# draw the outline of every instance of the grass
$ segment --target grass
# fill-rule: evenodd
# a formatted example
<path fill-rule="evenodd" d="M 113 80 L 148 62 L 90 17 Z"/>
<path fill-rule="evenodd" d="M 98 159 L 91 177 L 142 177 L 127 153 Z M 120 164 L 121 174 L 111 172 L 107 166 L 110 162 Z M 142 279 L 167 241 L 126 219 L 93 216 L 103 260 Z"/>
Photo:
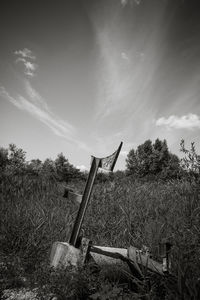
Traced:
<path fill-rule="evenodd" d="M 142 182 L 136 181 L 129 177 L 110 182 L 95 185 L 91 201 L 89 205 L 83 226 L 84 236 L 90 238 L 95 245 L 122 247 L 133 245 L 140 248 L 144 245 L 149 247 L 154 258 L 159 260 L 158 245 L 163 238 L 170 238 L 173 244 L 172 254 L 173 258 L 173 271 L 177 278 L 177 286 L 170 286 L 170 280 L 163 283 L 161 279 L 150 277 L 151 287 L 147 292 L 145 285 L 139 293 L 132 292 L 129 285 L 119 283 L 118 278 L 110 282 L 102 270 L 96 275 L 87 268 L 75 275 L 71 272 L 55 272 L 48 267 L 48 260 L 51 247 L 54 241 L 68 241 L 78 206 L 62 197 L 63 187 L 51 178 L 26 175 L 16 176 L 8 176 L 2 180 L 0 190 L 1 260 L 6 262 L 0 266 L 2 287 L 1 291 L 8 287 L 23 286 L 29 284 L 33 285 L 37 281 L 40 287 L 41 299 L 47 291 L 59 294 L 67 299 L 121 299 L 163 299 L 198 299 L 200 293 L 199 288 L 200 279 L 199 275 L 200 263 L 200 187 L 196 182 L 185 179 L 179 181 L 157 182 Z M 75 182 L 70 185 L 81 193 L 84 187 L 84 182 Z M 164 294 L 160 295 L 163 288 Z"/>

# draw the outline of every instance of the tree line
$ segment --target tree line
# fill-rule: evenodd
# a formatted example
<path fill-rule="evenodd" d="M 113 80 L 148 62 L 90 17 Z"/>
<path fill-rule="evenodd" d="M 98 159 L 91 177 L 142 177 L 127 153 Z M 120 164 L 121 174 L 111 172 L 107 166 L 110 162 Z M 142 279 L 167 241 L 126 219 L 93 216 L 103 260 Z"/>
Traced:
<path fill-rule="evenodd" d="M 126 169 L 123 171 L 117 171 L 113 173 L 109 173 L 99 172 L 97 175 L 97 182 L 103 183 L 107 181 L 111 181 L 115 179 L 119 179 L 127 176 L 131 176 L 134 178 L 142 178 L 146 180 L 152 180 L 159 179 L 163 180 L 178 179 L 189 174 L 196 178 L 200 178 L 200 155 L 197 154 L 194 143 L 191 143 L 191 147 L 188 151 L 185 146 L 184 140 L 181 141 L 180 146 L 180 150 L 184 155 L 182 159 L 168 150 L 167 140 L 161 140 L 157 138 L 154 142 L 147 140 L 135 149 L 131 149 L 128 154 L 126 160 Z M 26 158 L 26 153 L 23 149 L 19 148 L 14 144 L 10 144 L 8 148 L 0 147 L 0 169 L 1 177 L 3 176 L 17 174 L 29 174 L 35 176 L 46 176 L 51 177 L 61 182 L 68 182 L 77 179 L 87 180 L 87 172 L 81 172 L 78 168 L 74 167 L 62 153 L 58 154 L 55 160 L 48 158 L 43 162 L 39 159 L 33 159 L 27 163 Z"/>
<path fill-rule="evenodd" d="M 131 149 L 127 156 L 126 163 L 126 175 L 132 175 L 138 178 L 159 179 L 167 180 L 174 179 L 180 179 L 186 176 L 189 176 L 195 178 L 199 178 L 200 172 L 200 155 L 198 155 L 196 151 L 194 142 L 191 144 L 191 149 L 186 149 L 184 140 L 182 139 L 180 143 L 180 152 L 182 152 L 183 156 L 181 159 L 176 155 L 170 152 L 166 140 L 161 140 L 157 138 L 154 143 L 150 140 L 146 140 L 143 144 L 139 145 L 136 150 Z"/>
<path fill-rule="evenodd" d="M 58 154 L 55 160 L 48 158 L 43 162 L 39 159 L 32 159 L 30 162 L 26 161 L 26 153 L 23 149 L 19 148 L 14 144 L 10 144 L 8 149 L 1 147 L 0 150 L 0 169 L 1 175 L 23 174 L 27 174 L 35 176 L 46 176 L 51 177 L 58 181 L 63 181 L 67 182 L 76 178 L 81 178 L 85 176 L 80 170 L 73 166 L 63 154 L 63 153 Z"/>

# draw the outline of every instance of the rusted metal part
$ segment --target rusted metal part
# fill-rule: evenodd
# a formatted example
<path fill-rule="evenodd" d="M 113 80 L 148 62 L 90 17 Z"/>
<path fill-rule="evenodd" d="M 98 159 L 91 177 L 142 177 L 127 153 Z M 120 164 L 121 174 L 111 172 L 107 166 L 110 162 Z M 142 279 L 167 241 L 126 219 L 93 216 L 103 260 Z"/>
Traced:
<path fill-rule="evenodd" d="M 111 155 L 104 158 L 102 158 L 100 159 L 100 163 L 99 167 L 107 171 L 113 171 L 115 165 L 117 160 L 123 144 L 123 142 L 121 142 L 117 150 Z"/>
<path fill-rule="evenodd" d="M 164 275 L 170 272 L 171 265 L 170 252 L 172 244 L 167 240 L 163 240 L 159 247 L 160 255 L 163 259 L 163 264 L 155 261 L 150 257 L 150 251 L 148 247 L 144 246 L 140 250 L 130 245 L 129 249 L 95 246 L 94 247 L 88 239 L 80 237 L 80 232 L 87 206 L 89 202 L 94 182 L 99 167 L 109 171 L 113 171 L 116 162 L 122 146 L 122 141 L 117 150 L 110 156 L 103 158 L 92 157 L 92 161 L 90 170 L 86 184 L 83 196 L 74 192 L 74 191 L 69 188 L 65 188 L 64 196 L 70 200 L 78 202 L 80 204 L 79 208 L 70 239 L 68 243 L 57 242 L 53 244 L 50 258 L 51 266 L 56 268 L 60 266 L 66 267 L 70 265 L 76 267 L 84 264 L 90 256 L 92 257 L 97 264 L 119 264 L 123 265 L 128 265 L 129 269 L 133 275 L 139 278 L 143 278 L 146 270 L 149 270 Z"/>
<path fill-rule="evenodd" d="M 120 260 L 127 263 L 132 273 L 136 275 L 138 277 L 143 277 L 142 270 L 142 269 L 147 268 L 147 269 L 156 273 L 159 273 L 160 275 L 164 275 L 162 263 L 157 262 L 150 258 L 149 254 L 144 254 L 144 252 L 132 246 L 131 245 L 128 249 L 120 248 L 104 247 L 96 246 L 91 246 L 90 249 L 90 253 L 96 262 L 100 264 L 106 263 L 111 264 L 115 264 L 119 263 Z M 106 255 L 109 258 L 105 258 Z"/>
<path fill-rule="evenodd" d="M 141 265 L 150 270 L 154 272 L 158 273 L 162 275 L 164 275 L 163 268 L 162 264 L 158 262 L 155 261 L 148 256 L 150 255 L 142 254 L 142 252 L 136 248 L 132 246 L 131 245 L 128 249 L 128 256 L 131 260 L 135 262 L 139 265 Z"/>
<path fill-rule="evenodd" d="M 120 145 L 117 150 L 111 155 L 105 158 L 100 158 L 92 157 L 92 162 L 90 170 L 86 184 L 82 199 L 76 219 L 73 227 L 71 236 L 69 242 L 72 245 L 76 247 L 78 246 L 78 239 L 80 231 L 85 214 L 87 206 L 89 202 L 96 175 L 99 167 L 109 171 L 113 171 L 115 164 L 120 152 L 122 146 L 122 142 L 121 141 Z"/>
<path fill-rule="evenodd" d="M 84 217 L 88 203 L 89 202 L 93 186 L 97 171 L 99 167 L 100 161 L 101 160 L 94 157 L 92 161 L 92 163 L 89 174 L 86 184 L 83 196 L 82 201 L 80 205 L 76 219 L 73 227 L 71 236 L 69 242 L 72 245 L 76 247 L 81 227 Z"/>
<path fill-rule="evenodd" d="M 100 265 L 109 264 L 113 264 L 118 265 L 124 269 L 126 269 L 126 264 L 129 268 L 129 273 L 131 270 L 131 274 L 137 277 L 138 278 L 142 279 L 143 275 L 141 272 L 140 268 L 136 265 L 134 261 L 133 261 L 128 257 L 128 253 L 127 249 L 121 248 L 104 247 L 98 246 L 91 246 L 90 249 L 90 254 L 93 258 L 96 263 Z"/>
<path fill-rule="evenodd" d="M 80 248 L 76 248 L 68 243 L 59 242 L 55 242 L 53 245 L 50 258 L 50 265 L 55 268 L 72 266 L 76 268 L 79 266 L 82 266 L 92 258 L 95 263 L 100 266 L 105 265 L 115 265 L 119 266 L 121 270 L 123 270 L 140 279 L 144 278 L 144 274 L 145 274 L 147 270 L 161 275 L 165 275 L 166 273 L 163 269 L 162 263 L 157 262 L 150 258 L 148 252 L 145 254 L 140 250 L 132 246 L 127 249 L 121 248 L 106 247 L 98 246 L 94 246 L 89 239 L 81 238 Z"/>

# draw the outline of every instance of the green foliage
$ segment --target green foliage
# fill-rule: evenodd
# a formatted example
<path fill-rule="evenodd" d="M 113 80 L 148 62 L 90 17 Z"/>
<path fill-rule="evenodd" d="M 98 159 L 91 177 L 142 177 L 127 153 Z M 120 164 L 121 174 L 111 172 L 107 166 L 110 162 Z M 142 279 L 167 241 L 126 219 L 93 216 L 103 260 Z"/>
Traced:
<path fill-rule="evenodd" d="M 47 297 L 51 299 L 54 297 L 58 297 L 58 299 L 79 299 L 81 300 L 88 299 L 89 293 L 89 280 L 88 275 L 85 270 L 81 269 L 77 272 L 71 268 L 65 269 L 60 269 L 56 270 L 52 268 L 50 268 L 47 264 L 43 263 L 40 267 L 35 274 L 35 278 L 31 278 L 37 283 L 38 289 L 39 287 L 38 293 L 39 299 L 47 299 Z"/>
<path fill-rule="evenodd" d="M 182 138 L 180 145 L 180 151 L 184 153 L 185 156 L 183 157 L 181 161 L 182 167 L 189 175 L 199 176 L 200 174 L 200 155 L 197 154 L 196 151 L 194 142 L 191 143 L 191 147 L 189 150 L 185 148 L 185 143 L 183 139 Z"/>
<path fill-rule="evenodd" d="M 68 158 L 67 160 L 63 154 L 64 153 L 59 153 L 55 161 L 55 163 L 57 174 L 58 180 L 61 181 L 69 182 L 69 181 L 74 179 L 76 178 L 80 178 L 81 176 L 81 174 L 79 170 L 75 168 L 72 164 L 69 163 Z"/>
<path fill-rule="evenodd" d="M 2 300 L 2 295 L 4 290 L 11 288 L 20 288 L 25 286 L 26 285 L 26 281 L 24 275 L 25 273 L 23 268 L 22 267 L 20 258 L 16 256 L 17 257 L 12 257 L 0 255 L 0 284 L 0 297 Z"/>
<path fill-rule="evenodd" d="M 65 158 L 61 157 L 57 162 L 57 171 L 55 161 L 47 160 L 45 169 L 40 161 L 32 161 L 31 172 L 24 161 L 23 153 L 14 148 L 12 153 L 18 153 L 20 156 L 11 155 L 4 149 L 0 151 L 1 165 L 5 171 L 0 184 L 0 258 L 5 257 L 13 260 L 0 265 L 0 279 L 3 284 L 3 288 L 37 284 L 41 299 L 52 293 L 67 299 L 178 299 L 198 300 L 200 295 L 199 278 L 200 260 L 199 262 L 200 246 L 200 187 L 195 178 L 185 176 L 180 180 L 158 181 L 145 181 L 128 176 L 124 176 L 124 172 L 117 172 L 105 179 L 100 178 L 95 185 L 91 201 L 89 205 L 83 225 L 84 235 L 92 240 L 95 245 L 121 247 L 125 248 L 133 245 L 140 248 L 144 245 L 148 246 L 154 259 L 159 260 L 158 245 L 163 238 L 170 238 L 173 244 L 172 255 L 172 270 L 179 282 L 175 285 L 172 280 L 150 277 L 136 284 L 134 277 L 130 279 L 131 284 L 122 284 L 119 272 L 115 270 L 111 280 L 106 274 L 105 270 L 96 273 L 84 268 L 75 274 L 72 270 L 54 271 L 48 267 L 49 252 L 54 241 L 68 241 L 77 210 L 77 204 L 70 203 L 67 199 L 63 198 L 63 188 L 56 176 L 58 169 L 65 171 Z M 169 153 L 166 144 L 157 140 L 153 145 L 150 140 L 137 150 L 144 161 L 142 171 L 153 169 L 158 171 L 159 177 L 165 171 L 171 173 L 175 164 L 174 170 L 176 170 L 176 157 Z M 10 168 L 10 172 L 6 172 L 9 160 L 21 162 L 17 165 L 25 166 L 26 172 L 16 172 L 16 168 Z M 68 185 L 82 194 L 85 182 L 77 179 Z M 159 152 L 162 165 L 166 167 L 160 171 L 160 164 L 156 164 Z M 149 160 L 149 155 L 152 159 L 154 154 L 157 159 Z M 43 176 L 52 172 L 53 176 Z M 170 165 L 166 163 L 171 159 Z M 25 283 L 23 278 L 28 278 Z M 2 281 L 4 275 L 6 280 Z"/>
<path fill-rule="evenodd" d="M 9 167 L 11 170 L 11 171 L 15 170 L 14 171 L 18 172 L 24 168 L 26 156 L 26 152 L 19 148 L 17 148 L 15 144 L 10 144 L 9 146 L 8 153 Z"/>
<path fill-rule="evenodd" d="M 61 152 L 57 157 L 54 162 L 54 160 L 47 158 L 42 164 L 42 161 L 38 159 L 33 159 L 29 162 L 26 161 L 26 154 L 23 150 L 19 148 L 14 144 L 10 144 L 8 149 L 1 147 L 0 150 L 0 173 L 1 171 L 0 179 L 1 181 L 1 177 L 9 175 L 22 173 L 26 174 L 39 175 L 51 178 L 61 182 L 69 182 L 75 179 L 82 179 L 86 177 L 81 173 L 79 169 L 76 168 L 71 164 L 69 162 Z"/>
<path fill-rule="evenodd" d="M 137 147 L 137 150 L 131 149 L 127 157 L 126 161 L 127 175 L 134 175 L 138 177 L 143 177 L 148 176 L 153 178 L 158 177 L 164 179 L 177 178 L 180 172 L 180 166 L 178 157 L 175 155 L 170 153 L 168 149 L 166 140 L 162 141 L 157 138 L 153 145 L 151 140 L 147 140 L 142 144 Z"/>
<path fill-rule="evenodd" d="M 57 175 L 57 172 L 55 162 L 51 159 L 47 158 L 44 162 L 42 166 L 41 172 L 43 176 L 48 176 L 48 177 L 56 179 Z"/>
<path fill-rule="evenodd" d="M 41 160 L 37 159 L 32 159 L 28 165 L 27 166 L 27 170 L 30 174 L 31 173 L 38 175 L 42 172 L 42 169 L 43 165 Z"/>
<path fill-rule="evenodd" d="M 21 149 L 16 147 L 16 145 L 12 144 L 10 144 L 8 149 L 6 149 L 2 147 L 0 149 L 0 165 L 1 179 L 4 175 L 5 174 L 12 174 L 22 172 L 20 173 L 24 172 L 26 165 L 26 160 L 25 162 L 26 157 L 26 153 Z"/>
<path fill-rule="evenodd" d="M 43 260 L 46 255 L 45 253 L 50 249 L 52 243 L 57 239 L 64 240 L 68 239 L 69 235 L 70 225 L 72 221 L 72 208 L 70 208 L 69 203 L 62 197 L 62 193 L 56 181 L 50 178 L 41 177 L 29 175 L 20 175 L 16 176 L 7 176 L 1 184 L 0 201 L 0 208 L 1 214 L 0 218 L 1 236 L 1 251 L 8 254 L 16 253 L 22 257 L 27 270 L 31 268 L 35 268 L 37 264 Z"/>
<path fill-rule="evenodd" d="M 174 246 L 173 251 L 173 269 L 181 284 L 175 289 L 177 293 L 188 294 L 187 299 L 191 299 L 197 291 L 200 264 L 199 259 L 200 198 L 200 189 L 196 182 L 188 182 L 187 180 L 166 182 L 146 182 L 134 181 L 129 176 L 112 181 L 95 185 L 93 195 L 86 216 L 83 227 L 86 236 L 90 238 L 95 244 L 100 245 L 120 247 L 127 247 L 131 244 L 139 248 L 143 245 L 149 246 L 154 258 L 158 259 L 158 245 L 162 238 L 171 237 Z M 76 214 L 77 207 L 62 197 L 61 186 L 51 179 L 30 175 L 8 176 L 1 184 L 0 203 L 1 237 L 1 252 L 7 255 L 20 258 L 25 274 L 31 274 L 39 278 L 39 272 L 45 276 L 45 271 L 40 271 L 41 267 L 48 256 L 53 242 L 69 240 L 70 231 Z M 126 294 L 117 283 L 108 286 L 106 282 L 95 279 L 92 283 L 85 280 L 80 292 L 82 296 L 86 293 L 99 295 L 100 299 L 109 295 L 114 295 L 120 299 L 122 293 Z M 69 273 L 51 274 L 48 289 L 59 294 L 74 293 L 77 288 L 80 277 L 74 277 Z M 160 288 L 156 287 L 153 280 L 152 288 L 148 293 L 155 294 Z M 83 184 L 77 183 L 77 191 L 83 188 Z M 134 299 L 130 290 L 128 299 Z M 164 293 L 171 293 L 171 287 Z M 168 299 L 179 299 L 174 296 Z M 158 297 L 154 299 L 165 299 Z"/>
<path fill-rule="evenodd" d="M 91 296 L 90 298 L 94 300 L 98 300 L 115 299 L 123 299 L 122 297 L 124 293 L 123 292 L 123 288 L 118 286 L 119 285 L 113 286 L 112 284 L 108 283 L 103 283 L 101 287 L 100 291 L 99 291 L 92 295 Z"/>
<path fill-rule="evenodd" d="M 9 160 L 8 157 L 8 150 L 3 148 L 2 146 L 0 149 L 0 169 L 2 173 L 5 169 L 6 168 L 6 164 L 7 165 Z"/>

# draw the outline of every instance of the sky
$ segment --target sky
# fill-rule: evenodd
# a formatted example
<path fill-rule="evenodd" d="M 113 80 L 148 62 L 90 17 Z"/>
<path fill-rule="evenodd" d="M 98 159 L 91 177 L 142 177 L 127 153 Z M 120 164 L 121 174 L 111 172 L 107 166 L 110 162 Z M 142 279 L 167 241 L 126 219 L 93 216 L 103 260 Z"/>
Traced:
<path fill-rule="evenodd" d="M 24 0 L 15 1 L 7 0 L 1 2 L 0 21 L 0 129 L 0 146 L 7 148 L 11 142 L 26 151 L 27 160 L 38 158 L 42 160 L 49 158 L 55 159 L 58 154 L 62 152 L 71 164 L 83 170 L 90 167 L 90 156 L 103 157 L 112 154 L 123 140 L 123 146 L 115 169 L 125 169 L 125 160 L 128 152 L 148 139 L 153 141 L 157 138 L 166 139 L 171 152 L 179 155 L 180 141 L 184 138 L 187 148 L 194 140 L 198 154 L 200 151 L 200 0 L 65 0 L 50 1 Z"/>

